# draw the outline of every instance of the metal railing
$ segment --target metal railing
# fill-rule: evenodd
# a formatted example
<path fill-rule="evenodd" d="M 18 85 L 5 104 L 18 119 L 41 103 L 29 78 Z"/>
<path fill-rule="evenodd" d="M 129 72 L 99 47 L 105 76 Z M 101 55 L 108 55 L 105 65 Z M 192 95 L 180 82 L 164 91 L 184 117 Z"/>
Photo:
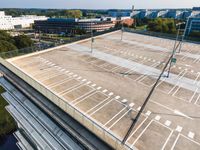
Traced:
<path fill-rule="evenodd" d="M 50 48 L 51 48 L 65 44 L 72 43 L 77 41 L 82 40 L 89 38 L 91 38 L 91 34 L 89 33 L 87 34 L 86 34 L 78 36 L 72 37 L 67 40 L 62 40 L 62 42 L 55 42 L 51 44 L 40 44 L 36 46 L 29 47 L 27 48 L 14 50 L 6 52 L 4 52 L 0 53 L 0 57 L 6 59 L 18 56 L 20 56 L 31 53 L 44 50 Z M 93 36 L 97 36 L 108 33 L 119 30 L 121 28 L 111 28 L 111 29 L 99 32 L 97 32 L 93 33 Z"/>
<path fill-rule="evenodd" d="M 155 37 L 166 38 L 174 40 L 176 39 L 176 34 L 172 34 L 159 32 L 147 31 L 141 30 L 137 30 L 130 28 L 124 28 L 124 31 L 127 32 L 135 33 L 145 35 L 153 36 Z M 192 37 L 188 36 L 186 36 L 185 35 L 184 40 L 188 42 L 197 43 L 199 44 L 200 40 L 199 38 Z M 182 39 L 181 35 L 178 40 L 181 40 Z"/>

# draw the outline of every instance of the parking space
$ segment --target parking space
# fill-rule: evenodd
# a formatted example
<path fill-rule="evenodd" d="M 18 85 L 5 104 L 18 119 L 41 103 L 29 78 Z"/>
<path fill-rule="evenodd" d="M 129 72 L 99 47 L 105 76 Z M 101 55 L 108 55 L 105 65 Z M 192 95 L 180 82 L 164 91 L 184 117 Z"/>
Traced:
<path fill-rule="evenodd" d="M 79 98 L 81 98 L 82 98 L 88 94 L 95 91 L 95 89 L 87 85 L 83 85 L 81 86 L 66 93 L 65 93 L 61 96 L 65 97 L 63 98 L 71 102 L 76 102 L 79 100 L 77 99 L 83 100 Z"/>
<path fill-rule="evenodd" d="M 63 81 L 65 82 L 58 84 L 60 85 L 56 85 L 52 87 L 50 88 L 57 93 L 61 94 L 66 92 L 71 89 L 81 84 L 80 82 L 74 79 L 69 79 L 71 80 Z"/>
<path fill-rule="evenodd" d="M 117 101 L 113 99 L 112 99 L 106 103 L 106 105 L 97 111 L 93 112 L 91 116 L 95 119 L 99 121 L 101 123 L 106 126 L 110 126 L 107 124 L 110 124 L 115 121 L 116 121 L 116 120 L 119 116 L 121 114 L 125 113 L 127 110 L 127 108 L 123 105 Z M 114 106 L 116 107 L 113 107 Z M 113 109 L 110 109 L 111 108 Z"/>
<path fill-rule="evenodd" d="M 90 41 L 86 41 L 74 44 L 42 54 L 29 56 L 22 59 L 10 60 L 12 64 L 18 67 L 37 81 L 41 83 L 54 93 L 59 96 L 69 104 L 77 109 L 97 124 L 107 132 L 122 140 L 141 107 L 153 85 L 156 81 L 168 58 L 174 41 L 129 33 L 124 33 L 124 39 L 120 41 L 120 31 L 107 36 L 101 37 L 95 40 L 93 53 L 90 52 Z M 137 122 L 126 143 L 133 148 L 134 146 L 142 150 L 190 149 L 199 149 L 199 147 L 200 135 L 194 123 L 200 123 L 198 119 L 200 116 L 200 87 L 199 83 L 200 79 L 199 69 L 198 67 L 199 63 L 189 56 L 181 54 L 177 54 L 177 63 L 172 65 L 171 74 L 169 78 L 163 76 L 159 82 L 148 105 Z M 198 47 L 187 44 L 183 46 L 183 51 L 188 53 L 197 54 Z M 84 52 L 80 49 L 84 47 Z M 196 62 L 194 66 L 191 63 Z"/>
<path fill-rule="evenodd" d="M 183 135 L 179 134 L 174 142 L 172 149 L 173 150 L 186 150 L 190 149 L 195 150 L 199 150 L 200 148 L 200 143 L 197 142 Z"/>
<path fill-rule="evenodd" d="M 151 121 L 144 129 L 140 134 L 135 140 L 133 143 L 138 149 L 143 150 L 160 150 L 164 149 L 165 143 L 168 139 L 168 138 L 172 132 L 173 131 L 169 128 L 155 121 Z M 151 146 L 154 145 L 153 147 Z"/>
<path fill-rule="evenodd" d="M 94 107 L 106 99 L 110 98 L 106 95 L 100 92 L 95 92 L 97 93 L 92 93 L 94 94 L 90 95 L 89 96 L 82 99 L 74 104 L 75 105 L 80 109 L 85 112 Z"/>

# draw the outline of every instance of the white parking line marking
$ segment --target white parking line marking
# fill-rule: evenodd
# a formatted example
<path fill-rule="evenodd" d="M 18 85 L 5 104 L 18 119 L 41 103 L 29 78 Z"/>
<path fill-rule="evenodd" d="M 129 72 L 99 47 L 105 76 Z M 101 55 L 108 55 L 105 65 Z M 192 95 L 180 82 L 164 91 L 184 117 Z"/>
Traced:
<path fill-rule="evenodd" d="M 109 130 L 118 122 L 127 114 L 128 114 L 128 112 L 132 109 L 129 109 L 129 110 L 125 112 L 122 116 L 113 123 L 107 130 Z"/>
<path fill-rule="evenodd" d="M 170 134 L 164 144 L 161 150 L 164 150 L 168 142 L 172 135 L 174 131 L 172 130 Z"/>
<path fill-rule="evenodd" d="M 139 135 L 138 137 L 137 135 L 137 137 L 133 143 L 132 142 L 131 148 L 134 146 L 139 139 L 144 133 L 147 129 L 153 122 L 157 123 L 162 126 L 168 129 L 172 132 L 174 131 L 168 127 L 165 126 L 159 122 L 153 120 L 152 119 L 149 123 Z M 170 133 L 166 142 L 168 141 L 172 134 L 173 133 Z M 163 147 L 165 146 L 164 144 Z"/>
<path fill-rule="evenodd" d="M 197 103 L 200 98 L 200 93 L 196 100 L 194 104 L 198 104 Z"/>
<path fill-rule="evenodd" d="M 108 124 L 116 117 L 127 108 L 125 107 L 122 109 L 115 115 L 109 120 L 103 125 L 106 126 Z"/>
<path fill-rule="evenodd" d="M 106 89 L 101 92 L 105 93 L 109 90 Z"/>
<path fill-rule="evenodd" d="M 104 99 L 103 102 L 107 101 L 108 99 L 109 101 L 104 104 L 100 107 L 98 108 L 89 115 L 90 116 L 91 116 L 97 112 L 105 106 L 112 102 L 114 99 L 113 99 L 109 100 L 110 98 L 109 96 L 108 98 Z M 89 112 L 101 104 L 103 103 L 100 103 L 98 104 L 86 112 Z"/>
<path fill-rule="evenodd" d="M 171 121 L 167 120 L 165 123 L 166 126 L 170 126 L 171 125 Z"/>
<path fill-rule="evenodd" d="M 155 120 L 159 121 L 161 118 L 158 114 L 155 118 Z"/>
<path fill-rule="evenodd" d="M 195 134 L 193 132 L 189 132 L 188 135 L 189 138 L 193 139 Z"/>
<path fill-rule="evenodd" d="M 75 75 L 73 75 L 74 78 L 78 76 L 76 73 Z"/>
<path fill-rule="evenodd" d="M 181 132 L 183 128 L 181 126 L 177 126 L 175 130 L 179 132 Z"/>
<path fill-rule="evenodd" d="M 191 102 L 196 94 L 198 90 L 198 88 L 197 88 L 190 99 L 189 102 Z"/>
<path fill-rule="evenodd" d="M 80 80 L 82 77 L 80 76 L 76 79 Z"/>
<path fill-rule="evenodd" d="M 150 125 L 153 121 L 152 119 L 148 124 L 140 134 L 135 140 L 132 144 L 131 147 L 132 149 L 133 145 L 135 145 L 135 144 L 142 135 Z"/>
<path fill-rule="evenodd" d="M 115 93 L 111 92 L 110 91 L 109 96 L 111 96 Z"/>
<path fill-rule="evenodd" d="M 180 82 L 179 81 L 182 77 L 183 79 L 183 76 L 188 72 L 186 71 L 181 71 L 184 72 L 181 76 L 180 74 L 180 77 L 177 77 L 177 81 L 173 88 L 167 93 L 170 94 L 176 87 L 176 85 L 177 87 Z M 180 86 L 179 86 L 175 92 L 172 94 L 175 95 L 178 90 L 179 90 Z"/>
<path fill-rule="evenodd" d="M 129 137 L 127 140 L 128 141 L 137 131 L 144 123 L 148 118 L 147 116 L 140 124 L 139 126 L 138 124 L 138 126 Z"/>
<path fill-rule="evenodd" d="M 130 107 L 132 108 L 135 104 L 134 103 L 130 103 L 129 106 Z"/>
<path fill-rule="evenodd" d="M 71 77 L 67 78 L 66 78 L 62 80 L 58 80 L 58 82 L 53 83 L 49 85 L 48 86 L 49 89 L 51 89 L 55 87 L 68 81 L 72 79 Z"/>
<path fill-rule="evenodd" d="M 86 79 L 81 80 L 84 82 L 88 80 Z"/>
<path fill-rule="evenodd" d="M 151 113 L 151 111 L 148 111 L 145 113 L 148 117 Z"/>
<path fill-rule="evenodd" d="M 88 85 L 89 84 L 93 82 L 89 81 L 86 83 Z"/>
<path fill-rule="evenodd" d="M 92 84 L 92 87 L 95 87 L 96 85 L 97 84 Z"/>
<path fill-rule="evenodd" d="M 111 102 L 113 99 L 109 100 L 110 97 L 107 98 L 105 100 L 102 101 L 100 103 L 85 112 L 88 113 L 91 112 L 93 109 L 96 109 L 95 111 L 96 112 L 97 110 L 99 110 L 104 107 L 105 105 L 107 105 L 108 103 Z M 110 100 L 104 104 L 103 106 L 100 107 L 100 108 L 97 108 L 99 106 L 104 103 L 105 101 Z M 97 108 L 97 109 L 96 108 Z"/>
<path fill-rule="evenodd" d="M 119 99 L 120 97 L 121 96 L 116 96 L 115 99 Z"/>
<path fill-rule="evenodd" d="M 97 90 L 99 90 L 103 87 L 97 87 Z"/>
<path fill-rule="evenodd" d="M 136 109 L 139 111 L 140 111 L 141 107 L 140 106 Z"/>

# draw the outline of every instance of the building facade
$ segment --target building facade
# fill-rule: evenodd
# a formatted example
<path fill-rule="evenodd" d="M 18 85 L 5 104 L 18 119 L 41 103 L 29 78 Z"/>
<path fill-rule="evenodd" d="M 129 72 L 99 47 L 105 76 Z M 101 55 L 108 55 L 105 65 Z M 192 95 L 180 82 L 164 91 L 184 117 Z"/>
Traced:
<path fill-rule="evenodd" d="M 200 17 L 200 10 L 197 8 L 193 9 L 170 9 L 158 10 L 154 9 L 150 10 L 133 10 L 131 16 L 133 17 L 131 18 L 135 18 L 144 19 L 142 18 L 154 19 L 159 17 L 162 18 L 170 18 L 182 20 L 186 20 L 189 17 Z"/>
<path fill-rule="evenodd" d="M 53 34 L 58 33 L 56 34 L 65 33 L 74 33 L 75 30 L 80 29 L 84 30 L 85 32 L 89 32 L 93 31 L 98 32 L 110 29 L 110 28 L 114 28 L 117 23 L 122 22 L 128 25 L 129 25 L 134 22 L 132 21 L 134 20 L 129 17 L 122 17 L 118 18 L 108 17 L 104 17 L 106 18 L 92 19 L 69 19 L 51 18 L 50 19 L 43 21 L 35 21 L 35 30 L 36 32 L 51 33 Z"/>
<path fill-rule="evenodd" d="M 14 17 L 6 15 L 4 11 L 0 11 L 0 30 L 11 30 L 21 28 L 27 28 L 31 26 L 34 22 L 34 21 L 39 20 L 47 20 L 47 17 L 43 16 L 27 15 L 18 17 Z"/>
<path fill-rule="evenodd" d="M 126 11 L 109 11 L 108 13 L 109 17 L 130 17 L 131 13 L 132 12 Z"/>
<path fill-rule="evenodd" d="M 196 18 L 198 17 L 190 17 L 188 20 L 187 26 L 186 29 L 186 36 L 190 34 L 192 32 L 199 32 L 200 34 L 200 17 Z"/>

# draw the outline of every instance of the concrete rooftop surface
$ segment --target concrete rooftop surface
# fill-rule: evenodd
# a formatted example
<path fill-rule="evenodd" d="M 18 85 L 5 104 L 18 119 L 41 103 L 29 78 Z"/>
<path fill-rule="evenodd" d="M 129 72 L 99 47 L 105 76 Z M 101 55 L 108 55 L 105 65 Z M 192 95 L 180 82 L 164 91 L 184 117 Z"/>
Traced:
<path fill-rule="evenodd" d="M 121 31 L 111 33 L 96 37 L 93 44 L 93 51 L 91 54 L 91 40 L 86 40 L 66 45 L 62 47 L 40 53 L 9 59 L 7 61 L 47 88 L 52 92 L 60 96 L 67 103 L 78 110 L 108 132 L 122 141 L 134 118 L 135 117 L 148 94 L 170 56 L 173 48 L 174 42 L 173 40 L 159 38 L 132 33 L 123 32 L 123 41 L 120 40 L 121 36 Z M 137 147 L 140 150 L 200 150 L 200 52 L 200 44 L 184 43 L 180 53 L 176 53 L 177 63 L 173 64 L 169 78 L 162 77 L 144 111 L 130 135 L 126 143 L 131 148 Z"/>

